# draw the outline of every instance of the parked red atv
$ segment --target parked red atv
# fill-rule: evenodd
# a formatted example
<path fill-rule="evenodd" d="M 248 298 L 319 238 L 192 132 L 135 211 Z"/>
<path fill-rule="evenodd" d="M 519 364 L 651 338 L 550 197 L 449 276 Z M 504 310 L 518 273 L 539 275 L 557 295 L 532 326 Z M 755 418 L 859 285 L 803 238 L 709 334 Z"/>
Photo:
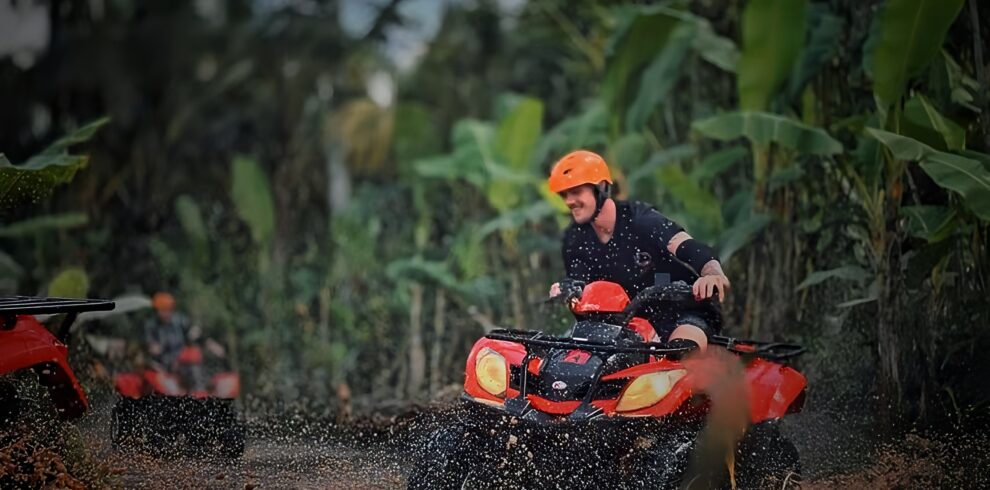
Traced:
<path fill-rule="evenodd" d="M 239 457 L 244 449 L 245 424 L 237 418 L 233 405 L 240 392 L 240 379 L 238 373 L 227 370 L 215 374 L 206 382 L 204 373 L 204 357 L 202 349 L 196 345 L 187 345 L 178 356 L 178 367 L 174 373 L 156 364 L 137 373 L 127 372 L 114 374 L 114 387 L 121 396 L 112 413 L 112 441 L 121 448 L 142 449 L 155 454 L 176 454 L 213 455 L 229 458 Z"/>
<path fill-rule="evenodd" d="M 79 313 L 90 311 L 105 311 L 114 309 L 114 302 L 102 300 L 14 296 L 0 298 L 0 375 L 6 376 L 33 370 L 41 384 L 48 388 L 59 417 L 69 419 L 81 416 L 88 409 L 88 400 L 68 361 L 68 350 L 66 343 L 69 338 L 70 327 Z M 15 384 L 0 379 L 0 425 L 15 422 L 19 416 L 20 405 Z M 32 315 L 47 315 L 66 314 L 59 328 L 57 338 Z"/>
<path fill-rule="evenodd" d="M 693 360 L 710 355 L 737 356 L 744 364 L 745 394 L 751 425 L 739 445 L 732 463 L 734 483 L 743 488 L 761 487 L 777 477 L 776 486 L 801 470 L 797 450 L 780 432 L 776 422 L 786 414 L 802 409 L 806 383 L 804 376 L 781 362 L 802 353 L 800 346 L 712 337 L 706 354 L 683 358 L 691 349 L 675 349 L 649 340 L 656 338 L 650 323 L 634 315 L 647 307 L 673 308 L 690 303 L 697 307 L 690 286 L 682 282 L 655 286 L 642 291 L 631 304 L 621 286 L 601 280 L 588 285 L 573 310 L 579 318 L 567 334 L 558 338 L 536 331 L 496 330 L 477 341 L 468 357 L 462 399 L 466 401 L 455 422 L 432 434 L 408 478 L 409 488 L 536 488 L 552 482 L 560 488 L 677 488 L 681 485 L 710 408 L 705 391 L 713 380 L 692 369 Z"/>

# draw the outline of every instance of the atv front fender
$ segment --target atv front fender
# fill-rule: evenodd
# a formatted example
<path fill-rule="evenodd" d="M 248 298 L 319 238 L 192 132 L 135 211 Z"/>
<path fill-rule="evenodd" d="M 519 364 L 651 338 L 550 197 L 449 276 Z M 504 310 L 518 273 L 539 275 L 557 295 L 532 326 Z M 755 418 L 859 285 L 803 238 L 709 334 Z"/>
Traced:
<path fill-rule="evenodd" d="M 31 315 L 18 315 L 14 328 L 7 330 L 0 329 L 0 374 L 8 374 L 27 369 L 32 369 L 38 374 L 40 382 L 49 388 L 60 418 L 74 418 L 82 415 L 88 407 L 88 401 L 82 388 L 68 363 L 68 348 Z"/>

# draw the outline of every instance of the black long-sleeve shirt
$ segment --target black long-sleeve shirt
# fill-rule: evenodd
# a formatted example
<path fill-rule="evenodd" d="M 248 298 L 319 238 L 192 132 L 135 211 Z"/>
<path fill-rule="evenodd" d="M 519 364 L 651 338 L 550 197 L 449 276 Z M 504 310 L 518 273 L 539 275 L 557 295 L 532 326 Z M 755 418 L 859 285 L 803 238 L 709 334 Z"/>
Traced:
<path fill-rule="evenodd" d="M 631 298 L 645 288 L 654 285 L 654 273 L 669 273 L 671 281 L 682 280 L 692 285 L 699 275 L 689 266 L 677 259 L 667 248 L 669 241 L 684 229 L 645 203 L 634 201 L 616 201 L 616 222 L 611 239 L 606 243 L 601 243 L 590 223 L 581 225 L 573 222 L 564 233 L 562 252 L 567 277 L 584 281 L 607 280 L 620 284 Z"/>

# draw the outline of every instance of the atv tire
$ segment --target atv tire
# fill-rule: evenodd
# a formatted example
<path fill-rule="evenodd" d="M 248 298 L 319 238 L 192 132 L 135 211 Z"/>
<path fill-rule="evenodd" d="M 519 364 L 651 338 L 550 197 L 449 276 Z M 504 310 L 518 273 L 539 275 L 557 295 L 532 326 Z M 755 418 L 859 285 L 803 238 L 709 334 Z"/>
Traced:
<path fill-rule="evenodd" d="M 407 479 L 408 490 L 433 489 L 463 489 L 475 470 L 483 467 L 485 451 L 484 445 L 478 433 L 472 427 L 458 423 L 439 429 L 431 434 L 422 448 L 419 456 Z"/>
<path fill-rule="evenodd" d="M 113 407 L 111 440 L 118 449 L 142 451 L 156 456 L 185 455 L 215 457 L 230 459 L 239 457 L 244 451 L 245 426 L 236 416 L 230 400 L 216 399 L 197 399 L 189 397 L 174 397 L 153 395 L 136 399 L 123 398 Z"/>
<path fill-rule="evenodd" d="M 740 442 L 736 454 L 736 470 L 737 484 L 739 488 L 787 488 L 800 482 L 801 468 L 799 454 L 792 442 L 785 438 L 780 431 L 777 420 L 765 422 L 752 426 Z"/>

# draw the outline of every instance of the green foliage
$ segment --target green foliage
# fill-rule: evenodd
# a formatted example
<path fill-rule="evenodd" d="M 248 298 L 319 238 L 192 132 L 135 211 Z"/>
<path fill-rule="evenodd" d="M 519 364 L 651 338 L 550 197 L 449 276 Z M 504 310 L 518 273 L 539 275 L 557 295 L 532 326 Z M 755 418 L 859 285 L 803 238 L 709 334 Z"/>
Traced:
<path fill-rule="evenodd" d="M 45 231 L 54 230 L 65 230 L 85 226 L 89 220 L 85 213 L 63 213 L 65 214 L 46 215 L 15 222 L 5 226 L 0 226 L 0 237 L 14 238 L 31 236 Z"/>
<path fill-rule="evenodd" d="M 750 0 L 746 5 L 742 17 L 742 50 L 738 68 L 738 79 L 739 107 L 744 110 L 765 110 L 776 91 L 789 77 L 801 53 L 805 37 L 805 13 L 807 1 L 803 0 Z"/>
<path fill-rule="evenodd" d="M 689 52 L 696 32 L 691 25 L 682 23 L 672 30 L 662 50 L 645 69 L 640 79 L 640 86 L 636 96 L 629 108 L 625 121 L 625 126 L 627 130 L 644 126 L 655 108 L 666 99 L 683 72 L 682 65 Z"/>
<path fill-rule="evenodd" d="M 87 124 L 52 144 L 40 153 L 34 156 L 22 165 L 15 166 L 0 152 L 0 211 L 6 211 L 15 207 L 36 202 L 49 195 L 55 186 L 70 182 L 78 170 L 85 167 L 88 161 L 88 156 L 70 154 L 68 150 L 72 146 L 89 140 L 99 128 L 108 123 L 110 119 L 104 118 Z"/>
<path fill-rule="evenodd" d="M 664 190 L 683 206 L 700 225 L 697 229 L 692 229 L 692 235 L 705 241 L 711 241 L 722 228 L 722 216 L 718 200 L 709 192 L 690 179 L 676 163 L 671 163 L 661 166 L 657 172 L 657 178 Z"/>
<path fill-rule="evenodd" d="M 50 283 L 48 289 L 48 296 L 56 297 L 79 298 L 86 298 L 89 290 L 89 280 L 87 274 L 82 268 L 72 267 L 64 270 L 55 277 Z"/>
<path fill-rule="evenodd" d="M 895 158 L 904 161 L 918 161 L 925 172 L 939 185 L 962 195 L 967 206 L 982 220 L 990 220 L 990 172 L 978 161 L 950 153 L 938 151 L 914 139 L 873 128 L 867 128 L 866 132 L 887 147 Z"/>
<path fill-rule="evenodd" d="M 966 134 L 963 128 L 937 111 L 929 100 L 922 95 L 918 94 L 905 103 L 903 112 L 906 120 L 913 124 L 935 132 L 937 141 L 928 140 L 924 142 L 952 151 L 964 150 Z"/>
<path fill-rule="evenodd" d="M 853 281 L 864 281 L 872 276 L 869 272 L 858 266 L 845 266 L 824 271 L 817 271 L 812 273 L 801 282 L 795 289 L 799 291 L 818 284 L 832 278 Z"/>
<path fill-rule="evenodd" d="M 691 173 L 691 177 L 693 181 L 702 182 L 714 178 L 732 169 L 737 163 L 745 158 L 749 153 L 746 148 L 739 146 L 733 146 L 710 154 L 705 157 L 698 166 L 693 169 Z"/>
<path fill-rule="evenodd" d="M 692 128 L 707 137 L 722 141 L 729 141 L 744 137 L 750 141 L 754 146 L 767 147 L 774 144 L 806 154 L 817 155 L 832 155 L 842 152 L 842 145 L 825 131 L 782 116 L 761 112 L 744 111 L 722 114 L 694 122 Z"/>
<path fill-rule="evenodd" d="M 176 215 L 188 241 L 190 251 L 193 255 L 191 261 L 195 267 L 201 271 L 205 266 L 208 259 L 209 235 L 199 207 L 191 197 L 185 194 L 179 196 L 176 200 L 175 207 Z"/>
<path fill-rule="evenodd" d="M 842 34 L 845 24 L 843 19 L 831 13 L 826 5 L 821 3 L 813 3 L 807 6 L 807 18 L 808 41 L 804 48 L 799 61 L 794 65 L 794 69 L 788 80 L 788 96 L 792 99 L 797 99 L 808 82 L 831 62 L 839 47 Z"/>
<path fill-rule="evenodd" d="M 244 157 L 238 157 L 233 160 L 230 195 L 240 217 L 250 228 L 252 237 L 256 244 L 264 246 L 268 244 L 273 234 L 275 221 L 273 201 L 268 179 L 264 172 L 256 160 Z"/>
<path fill-rule="evenodd" d="M 874 81 L 874 90 L 884 109 L 900 99 L 911 79 L 919 75 L 922 71 L 940 51 L 947 31 L 964 4 L 964 0 L 888 0 L 875 18 L 871 28 L 871 36 L 875 41 L 865 47 L 864 59 L 868 60 L 871 75 Z"/>
<path fill-rule="evenodd" d="M 395 157 L 399 162 L 406 163 L 411 162 L 416 159 L 439 153 L 441 149 L 441 137 L 428 109 L 422 104 L 411 102 L 400 102 L 395 109 L 395 115 L 394 140 L 392 145 Z"/>
<path fill-rule="evenodd" d="M 663 48 L 672 34 L 680 24 L 680 20 L 670 15 L 668 9 L 655 7 L 645 8 L 625 8 L 618 12 L 619 24 L 606 47 L 607 62 L 605 75 L 602 84 L 602 94 L 611 115 L 619 121 L 624 121 L 625 108 L 629 107 L 636 96 L 630 85 L 639 78 L 640 73 Z"/>
<path fill-rule="evenodd" d="M 956 212 L 947 206 L 923 205 L 916 206 L 905 206 L 901 208 L 901 213 L 909 218 L 906 229 L 913 236 L 925 239 L 930 243 L 936 243 L 949 237 L 956 229 L 958 224 Z"/>
<path fill-rule="evenodd" d="M 655 176 L 658 169 L 672 163 L 693 157 L 697 151 L 692 145 L 680 145 L 654 152 L 647 161 L 633 169 L 626 177 L 626 183 L 632 191 L 637 190 L 637 184 L 645 179 Z"/>

